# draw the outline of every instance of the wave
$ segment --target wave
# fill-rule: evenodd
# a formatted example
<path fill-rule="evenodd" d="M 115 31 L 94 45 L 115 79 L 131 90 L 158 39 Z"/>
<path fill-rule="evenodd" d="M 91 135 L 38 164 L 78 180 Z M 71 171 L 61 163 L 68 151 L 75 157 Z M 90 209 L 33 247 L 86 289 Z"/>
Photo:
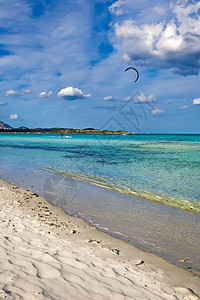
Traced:
<path fill-rule="evenodd" d="M 161 204 L 172 206 L 181 209 L 186 210 L 191 212 L 200 213 L 200 202 L 196 200 L 187 198 L 185 197 L 175 197 L 168 195 L 155 193 L 144 190 L 140 190 L 138 189 L 132 190 L 128 187 L 120 186 L 109 183 L 102 179 L 98 178 L 98 179 L 83 175 L 79 175 L 71 173 L 66 173 L 66 172 L 47 167 L 40 167 L 41 169 L 52 172 L 53 173 L 83 181 L 103 188 L 119 192 L 120 193 L 134 196 L 135 197 L 144 199 L 156 202 L 163 203 Z"/>

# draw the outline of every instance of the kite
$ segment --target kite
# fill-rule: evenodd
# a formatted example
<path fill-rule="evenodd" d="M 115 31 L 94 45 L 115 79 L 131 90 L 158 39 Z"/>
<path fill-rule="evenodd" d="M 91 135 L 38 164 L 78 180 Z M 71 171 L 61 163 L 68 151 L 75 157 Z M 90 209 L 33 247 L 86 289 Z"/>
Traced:
<path fill-rule="evenodd" d="M 123 72 L 129 71 L 127 70 L 133 69 L 137 74 L 137 76 L 134 82 L 135 83 L 138 81 L 139 77 L 139 73 L 137 69 L 133 67 L 129 67 Z"/>
<path fill-rule="evenodd" d="M 159 110 L 159 106 L 160 105 L 156 104 L 152 106 L 156 106 L 157 108 L 157 110 Z"/>

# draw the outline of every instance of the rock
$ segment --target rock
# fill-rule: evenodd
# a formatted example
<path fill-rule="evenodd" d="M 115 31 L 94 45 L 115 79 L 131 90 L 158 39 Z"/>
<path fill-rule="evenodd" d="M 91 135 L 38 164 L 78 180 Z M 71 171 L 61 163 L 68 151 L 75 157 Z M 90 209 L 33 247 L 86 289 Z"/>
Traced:
<path fill-rule="evenodd" d="M 109 250 L 117 255 L 119 255 L 120 251 L 119 247 L 118 250 L 116 247 L 115 249 L 111 249 Z"/>
<path fill-rule="evenodd" d="M 135 264 L 137 266 L 145 263 L 144 262 L 143 260 L 140 261 Z"/>

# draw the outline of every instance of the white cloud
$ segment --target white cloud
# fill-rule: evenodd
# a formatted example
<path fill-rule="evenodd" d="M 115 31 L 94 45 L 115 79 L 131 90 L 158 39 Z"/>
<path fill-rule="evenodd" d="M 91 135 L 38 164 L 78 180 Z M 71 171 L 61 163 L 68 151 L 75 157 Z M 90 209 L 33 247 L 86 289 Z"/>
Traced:
<path fill-rule="evenodd" d="M 158 116 L 163 114 L 166 112 L 160 109 L 156 109 L 152 111 L 152 115 L 154 116 Z"/>
<path fill-rule="evenodd" d="M 108 96 L 104 97 L 104 100 L 112 100 L 114 98 L 111 96 Z"/>
<path fill-rule="evenodd" d="M 137 99 L 135 101 L 136 103 L 141 102 L 145 103 L 150 102 L 154 102 L 156 101 L 156 97 L 155 94 L 151 93 L 151 94 L 148 95 L 150 96 L 146 96 L 142 93 L 140 93 L 137 97 Z"/>
<path fill-rule="evenodd" d="M 10 96 L 18 95 L 18 91 L 16 91 L 12 89 L 9 89 L 11 90 L 7 90 L 5 93 L 5 97 L 6 95 L 7 97 Z"/>
<path fill-rule="evenodd" d="M 3 106 L 7 104 L 8 103 L 2 102 L 0 102 L 0 106 Z"/>
<path fill-rule="evenodd" d="M 10 118 L 11 120 L 15 120 L 18 119 L 18 115 L 16 114 L 10 114 Z"/>
<path fill-rule="evenodd" d="M 151 102 L 155 102 L 156 101 L 156 97 L 155 94 L 151 93 L 148 97 L 148 101 Z"/>
<path fill-rule="evenodd" d="M 22 94 L 31 93 L 31 90 L 29 89 L 21 89 L 20 91 Z"/>
<path fill-rule="evenodd" d="M 182 109 L 187 109 L 189 107 L 185 105 L 180 108 Z"/>
<path fill-rule="evenodd" d="M 123 14 L 123 9 L 121 8 L 120 7 L 126 2 L 122 0 L 118 0 L 112 4 L 109 8 L 109 11 L 113 14 L 117 15 L 118 16 Z"/>
<path fill-rule="evenodd" d="M 5 93 L 6 98 L 7 97 L 12 96 L 19 96 L 24 95 L 32 92 L 31 91 L 30 89 L 25 89 L 17 90 L 10 89 L 9 91 L 8 89 Z"/>
<path fill-rule="evenodd" d="M 159 14 L 160 15 L 164 15 L 165 13 L 165 9 L 162 7 L 161 7 L 155 6 L 157 7 L 153 7 L 153 11 Z"/>
<path fill-rule="evenodd" d="M 39 98 L 43 98 L 48 97 L 52 95 L 52 91 L 47 92 L 49 93 L 45 92 L 41 92 L 38 96 Z"/>
<path fill-rule="evenodd" d="M 11 90 L 7 90 L 5 93 L 5 97 L 6 95 L 7 97 L 10 96 L 18 95 L 18 91 L 16 91 L 12 89 L 9 89 Z"/>
<path fill-rule="evenodd" d="M 66 87 L 66 88 L 59 90 L 61 91 L 57 94 L 60 98 L 61 97 L 66 100 L 73 100 L 87 98 L 91 97 L 91 94 L 85 94 L 81 91 L 82 90 L 77 88 L 71 87 Z"/>
<path fill-rule="evenodd" d="M 194 99 L 193 100 L 193 104 L 195 105 L 199 105 L 200 103 L 200 98 L 196 98 Z"/>
<path fill-rule="evenodd" d="M 136 25 L 135 21 L 130 19 L 125 20 L 121 23 L 116 23 L 114 27 L 117 37 L 122 40 L 123 44 L 124 52 L 123 56 L 125 60 L 131 60 L 140 65 L 163 68 L 171 68 L 173 72 L 185 75 L 198 74 L 200 67 L 200 17 L 198 11 L 200 8 L 200 2 L 192 4 L 188 4 L 188 1 L 178 1 L 169 7 L 168 15 L 174 15 L 174 19 L 164 20 L 148 24 Z M 154 10 L 159 11 L 158 7 L 154 7 Z"/>

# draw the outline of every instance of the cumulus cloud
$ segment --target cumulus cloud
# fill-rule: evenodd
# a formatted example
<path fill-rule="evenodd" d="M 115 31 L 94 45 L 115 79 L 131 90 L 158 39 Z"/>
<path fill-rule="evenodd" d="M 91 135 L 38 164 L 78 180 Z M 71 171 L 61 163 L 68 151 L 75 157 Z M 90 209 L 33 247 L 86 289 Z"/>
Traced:
<path fill-rule="evenodd" d="M 5 93 L 6 98 L 7 97 L 12 96 L 19 96 L 24 95 L 32 92 L 31 91 L 30 89 L 25 89 L 17 90 L 10 89 L 9 91 L 8 89 Z"/>
<path fill-rule="evenodd" d="M 168 20 L 163 20 L 157 23 L 136 25 L 134 21 L 129 19 L 115 25 L 115 31 L 118 38 L 122 40 L 124 49 L 124 59 L 133 61 L 140 65 L 151 66 L 149 67 L 171 68 L 176 73 L 183 75 L 199 74 L 200 64 L 200 15 L 199 17 L 200 2 L 188 4 L 188 1 L 178 1 L 174 4 L 171 4 L 169 8 L 170 12 L 175 18 Z M 160 10 L 154 6 L 154 10 L 158 11 Z M 162 13 L 162 8 L 159 12 Z"/>
<path fill-rule="evenodd" d="M 182 109 L 187 109 L 189 107 L 185 105 L 180 108 Z"/>
<path fill-rule="evenodd" d="M 200 103 L 200 98 L 196 98 L 194 99 L 193 100 L 193 104 L 195 105 L 199 105 Z"/>
<path fill-rule="evenodd" d="M 16 114 L 10 114 L 10 118 L 11 120 L 15 120 L 18 119 L 18 115 Z"/>
<path fill-rule="evenodd" d="M 31 93 L 31 90 L 29 89 L 21 89 L 20 92 L 24 94 L 29 93 Z"/>
<path fill-rule="evenodd" d="M 140 93 L 135 100 L 136 103 L 140 102 L 141 104 L 141 102 L 144 103 L 154 102 L 156 101 L 156 97 L 155 94 L 151 93 L 151 94 L 148 95 L 150 96 L 146 96 L 142 93 Z"/>
<path fill-rule="evenodd" d="M 159 116 L 165 113 L 165 111 L 161 109 L 155 109 L 152 111 L 152 115 L 155 117 Z"/>
<path fill-rule="evenodd" d="M 65 88 L 60 90 L 58 94 L 56 95 L 66 100 L 71 100 L 82 99 L 91 97 L 91 94 L 85 94 L 81 91 L 82 90 L 77 88 L 71 87 L 67 87 Z"/>
<path fill-rule="evenodd" d="M 17 94 L 18 94 L 18 92 L 12 89 L 9 90 L 8 90 L 5 92 L 5 96 L 9 97 L 7 96 L 13 96 Z"/>
<path fill-rule="evenodd" d="M 112 100 L 114 98 L 111 96 L 106 96 L 105 95 L 104 100 Z"/>
<path fill-rule="evenodd" d="M 48 97 L 52 95 L 52 91 L 48 91 L 50 92 L 42 92 L 37 96 L 40 98 L 44 98 Z"/>
<path fill-rule="evenodd" d="M 2 102 L 0 102 L 0 106 L 3 106 L 7 104 L 8 103 Z"/>

